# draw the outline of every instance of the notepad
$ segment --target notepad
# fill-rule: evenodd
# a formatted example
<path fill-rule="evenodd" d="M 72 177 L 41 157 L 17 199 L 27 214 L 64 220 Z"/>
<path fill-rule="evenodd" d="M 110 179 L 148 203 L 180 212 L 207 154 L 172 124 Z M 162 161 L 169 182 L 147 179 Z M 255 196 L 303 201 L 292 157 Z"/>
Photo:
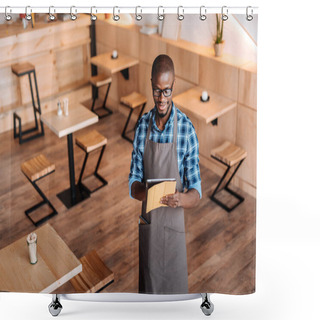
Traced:
<path fill-rule="evenodd" d="M 170 194 L 174 194 L 176 189 L 176 181 L 173 179 L 169 179 L 171 180 L 165 181 L 162 180 L 158 181 L 154 180 L 156 184 L 152 186 L 148 187 L 148 183 L 147 186 L 148 190 L 147 191 L 147 200 L 146 213 L 150 212 L 150 211 L 160 207 L 164 207 L 168 206 L 160 203 L 160 199 L 165 196 Z"/>

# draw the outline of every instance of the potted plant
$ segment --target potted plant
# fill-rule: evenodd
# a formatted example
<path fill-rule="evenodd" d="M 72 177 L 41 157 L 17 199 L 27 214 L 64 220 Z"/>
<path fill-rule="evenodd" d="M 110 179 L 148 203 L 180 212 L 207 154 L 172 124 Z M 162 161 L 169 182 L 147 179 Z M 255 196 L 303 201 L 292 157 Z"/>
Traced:
<path fill-rule="evenodd" d="M 223 24 L 224 22 L 221 16 L 221 14 L 216 14 L 216 27 L 217 33 L 214 45 L 215 55 L 217 57 L 221 56 L 223 51 L 224 44 L 223 35 Z"/>

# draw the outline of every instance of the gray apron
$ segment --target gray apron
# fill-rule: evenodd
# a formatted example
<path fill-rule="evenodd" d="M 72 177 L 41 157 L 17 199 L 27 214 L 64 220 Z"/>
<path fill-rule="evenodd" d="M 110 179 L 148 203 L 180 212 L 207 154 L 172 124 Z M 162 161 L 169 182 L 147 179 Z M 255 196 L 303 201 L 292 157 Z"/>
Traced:
<path fill-rule="evenodd" d="M 187 260 L 185 236 L 184 211 L 182 207 L 175 208 L 167 207 L 161 207 L 151 211 L 146 214 L 146 203 L 142 202 L 142 216 L 151 224 L 139 224 L 139 293 L 174 294 L 188 293 L 188 281 Z M 173 143 L 155 143 L 149 139 L 152 123 L 152 116 L 150 119 L 145 143 L 144 156 L 144 175 L 145 181 L 148 179 L 175 178 L 177 182 L 177 190 L 182 193 L 183 189 L 178 169 L 177 152 L 177 111 L 175 111 L 174 120 L 174 128 Z"/>

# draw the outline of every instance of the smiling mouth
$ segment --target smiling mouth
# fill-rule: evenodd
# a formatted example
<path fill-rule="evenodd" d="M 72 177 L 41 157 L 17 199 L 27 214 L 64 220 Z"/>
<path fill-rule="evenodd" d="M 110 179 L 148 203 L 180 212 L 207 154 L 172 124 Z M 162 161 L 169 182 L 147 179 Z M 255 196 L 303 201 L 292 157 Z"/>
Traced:
<path fill-rule="evenodd" d="M 158 104 L 159 109 L 160 111 L 164 111 L 167 105 L 165 104 Z"/>

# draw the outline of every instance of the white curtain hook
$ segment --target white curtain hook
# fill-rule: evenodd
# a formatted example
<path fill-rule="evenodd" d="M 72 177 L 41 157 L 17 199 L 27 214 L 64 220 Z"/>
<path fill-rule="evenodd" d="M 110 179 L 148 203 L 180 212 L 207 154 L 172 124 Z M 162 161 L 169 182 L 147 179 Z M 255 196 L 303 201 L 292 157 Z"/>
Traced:
<path fill-rule="evenodd" d="M 221 18 L 223 21 L 227 21 L 228 19 L 228 10 L 227 6 L 223 6 L 221 10 Z M 226 13 L 223 12 L 226 11 Z"/>
<path fill-rule="evenodd" d="M 26 6 L 25 12 L 26 16 L 26 18 L 29 22 L 32 18 L 31 14 L 32 12 L 32 10 L 30 6 Z M 30 12 L 28 14 L 28 8 L 30 8 Z"/>
<path fill-rule="evenodd" d="M 51 10 L 52 8 L 55 13 L 55 11 L 54 6 L 50 6 L 49 9 L 49 19 L 52 21 L 54 21 L 56 17 L 55 18 L 54 14 L 52 14 Z"/>
<path fill-rule="evenodd" d="M 119 11 L 118 6 L 116 6 L 114 7 L 113 8 L 113 20 L 115 21 L 119 21 L 120 20 L 120 16 L 117 14 L 116 16 L 115 11 L 116 7 L 118 10 L 118 13 L 120 13 L 120 9 Z"/>
<path fill-rule="evenodd" d="M 75 6 L 71 6 L 70 9 L 70 14 L 71 20 L 75 21 L 77 18 L 77 16 L 74 12 L 73 14 L 73 10 L 74 8 L 76 13 L 77 11 Z"/>
<path fill-rule="evenodd" d="M 90 11 L 91 15 L 91 21 L 96 21 L 97 20 L 97 16 L 93 14 L 93 8 L 97 8 L 94 6 L 92 7 L 91 8 L 91 13 Z"/>
<path fill-rule="evenodd" d="M 142 11 L 141 6 L 136 6 L 135 11 L 135 17 L 137 21 L 141 21 L 142 19 L 142 15 L 140 14 L 138 14 L 138 7 L 140 9 L 140 13 L 142 13 Z"/>
<path fill-rule="evenodd" d="M 248 6 L 246 9 L 246 17 L 247 21 L 252 21 L 253 19 L 253 10 L 251 6 Z M 251 10 L 251 14 L 249 14 L 249 7 Z"/>
<path fill-rule="evenodd" d="M 205 21 L 207 17 L 206 14 L 207 11 L 205 6 L 201 6 L 200 9 L 200 19 L 201 21 Z M 204 10 L 204 14 L 203 12 Z"/>
<path fill-rule="evenodd" d="M 179 21 L 182 21 L 184 18 L 184 11 L 183 6 L 179 6 L 177 12 L 177 17 Z M 183 13 L 180 13 L 180 9 L 182 12 Z"/>
<path fill-rule="evenodd" d="M 6 21 L 8 21 L 12 20 L 12 16 L 8 14 L 8 8 L 10 8 L 10 6 L 6 6 L 5 9 L 5 17 Z M 12 12 L 11 9 L 10 10 L 10 12 Z"/>
<path fill-rule="evenodd" d="M 159 21 L 163 21 L 164 19 L 164 11 L 163 6 L 159 6 L 158 9 L 158 19 Z M 162 8 L 162 14 L 160 14 L 160 8 Z"/>

